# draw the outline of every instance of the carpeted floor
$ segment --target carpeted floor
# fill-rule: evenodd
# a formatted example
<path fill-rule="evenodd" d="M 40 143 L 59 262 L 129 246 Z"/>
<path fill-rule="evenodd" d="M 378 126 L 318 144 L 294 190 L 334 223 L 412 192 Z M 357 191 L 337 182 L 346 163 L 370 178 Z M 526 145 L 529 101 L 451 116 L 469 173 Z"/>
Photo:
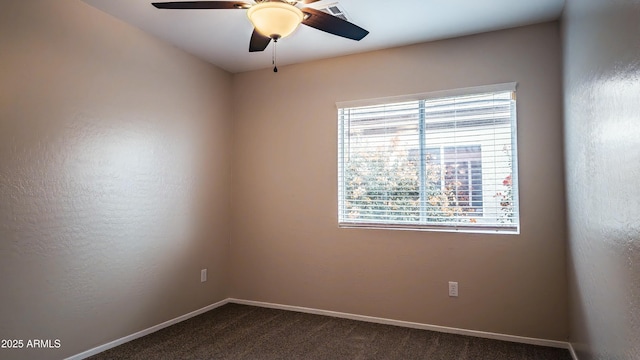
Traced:
<path fill-rule="evenodd" d="M 383 360 L 408 359 L 507 360 L 572 360 L 568 350 L 529 345 L 378 324 L 309 314 L 234 304 L 228 304 L 193 318 L 88 358 L 93 360 L 104 359 L 261 359 L 267 360 L 276 359 L 379 359 Z"/>

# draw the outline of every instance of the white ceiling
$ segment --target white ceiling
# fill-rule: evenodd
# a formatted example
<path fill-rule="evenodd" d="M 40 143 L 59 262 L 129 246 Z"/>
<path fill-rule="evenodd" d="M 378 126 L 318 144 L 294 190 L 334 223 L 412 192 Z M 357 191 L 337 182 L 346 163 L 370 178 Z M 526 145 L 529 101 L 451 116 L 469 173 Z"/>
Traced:
<path fill-rule="evenodd" d="M 351 22 L 370 31 L 369 35 L 359 42 L 339 37 L 302 25 L 292 35 L 279 41 L 277 47 L 278 66 L 313 60 L 466 35 L 554 20 L 560 17 L 565 0 L 338 0 L 338 4 L 345 12 Z M 249 41 L 253 28 L 246 16 L 246 10 L 158 10 L 150 2 L 163 0 L 82 0 L 93 6 L 230 72 L 234 73 L 271 67 L 273 41 L 264 52 L 248 53 Z M 309 6 L 316 8 L 337 2 L 336 0 L 322 0 Z"/>

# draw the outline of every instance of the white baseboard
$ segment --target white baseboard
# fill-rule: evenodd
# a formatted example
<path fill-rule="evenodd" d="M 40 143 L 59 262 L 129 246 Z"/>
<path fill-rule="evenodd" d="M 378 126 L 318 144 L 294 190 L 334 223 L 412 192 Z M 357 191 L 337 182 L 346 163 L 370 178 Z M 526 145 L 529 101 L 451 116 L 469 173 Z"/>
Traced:
<path fill-rule="evenodd" d="M 186 320 L 226 304 L 229 302 L 229 299 L 225 299 L 202 308 L 151 327 L 121 338 L 72 356 L 65 359 L 66 360 L 80 360 L 107 350 L 152 333 L 162 329 Z"/>
<path fill-rule="evenodd" d="M 173 325 L 211 310 L 229 303 L 233 303 L 261 307 L 285 310 L 328 316 L 375 323 L 405 327 L 438 332 L 455 334 L 535 345 L 568 349 L 573 359 L 578 360 L 572 345 L 567 342 L 510 335 L 440 326 L 382 318 L 346 313 L 287 305 L 230 298 L 223 300 L 151 327 L 80 353 L 67 358 L 64 360 L 80 360 L 107 350 Z"/>
<path fill-rule="evenodd" d="M 579 360 L 575 351 L 572 344 L 569 341 L 568 345 L 568 349 L 571 355 L 573 360 Z"/>
<path fill-rule="evenodd" d="M 354 320 L 397 326 L 447 333 L 513 342 L 550 347 L 567 349 L 572 350 L 568 342 L 526 337 L 487 332 L 455 328 L 411 322 L 353 314 L 286 305 L 229 298 L 228 302 L 233 303 L 285 310 L 329 316 Z M 572 354 L 576 360 L 575 355 Z"/>

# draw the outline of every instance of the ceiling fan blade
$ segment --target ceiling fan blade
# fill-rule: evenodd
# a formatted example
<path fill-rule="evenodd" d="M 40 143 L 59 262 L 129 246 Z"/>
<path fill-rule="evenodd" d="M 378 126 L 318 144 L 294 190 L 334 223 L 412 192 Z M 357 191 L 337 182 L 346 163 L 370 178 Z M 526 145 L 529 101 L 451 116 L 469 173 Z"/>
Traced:
<path fill-rule="evenodd" d="M 339 36 L 359 41 L 369 33 L 368 31 L 354 24 L 318 10 L 310 8 L 303 8 L 302 11 L 305 15 L 302 23 L 308 26 Z"/>
<path fill-rule="evenodd" d="M 272 39 L 261 34 L 256 30 L 254 28 L 254 30 L 251 37 L 249 49 L 249 52 L 257 52 L 264 51 L 266 47 L 267 47 L 271 40 Z"/>
<path fill-rule="evenodd" d="M 159 9 L 247 9 L 252 5 L 244 2 L 234 1 L 174 1 L 170 2 L 156 2 L 151 4 Z"/>
<path fill-rule="evenodd" d="M 297 2 L 300 2 L 298 3 L 306 4 L 310 4 L 321 0 L 301 0 Z"/>

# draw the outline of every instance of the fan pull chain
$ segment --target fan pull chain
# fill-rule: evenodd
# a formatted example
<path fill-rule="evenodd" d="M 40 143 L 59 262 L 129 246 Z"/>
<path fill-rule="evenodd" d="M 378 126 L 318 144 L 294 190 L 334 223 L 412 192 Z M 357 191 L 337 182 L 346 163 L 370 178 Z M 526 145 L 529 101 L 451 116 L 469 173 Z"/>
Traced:
<path fill-rule="evenodd" d="M 274 44 L 272 52 L 272 64 L 274 65 L 273 72 L 278 72 L 277 66 L 276 64 L 277 50 L 276 52 L 277 42 L 278 38 L 274 38 Z"/>

